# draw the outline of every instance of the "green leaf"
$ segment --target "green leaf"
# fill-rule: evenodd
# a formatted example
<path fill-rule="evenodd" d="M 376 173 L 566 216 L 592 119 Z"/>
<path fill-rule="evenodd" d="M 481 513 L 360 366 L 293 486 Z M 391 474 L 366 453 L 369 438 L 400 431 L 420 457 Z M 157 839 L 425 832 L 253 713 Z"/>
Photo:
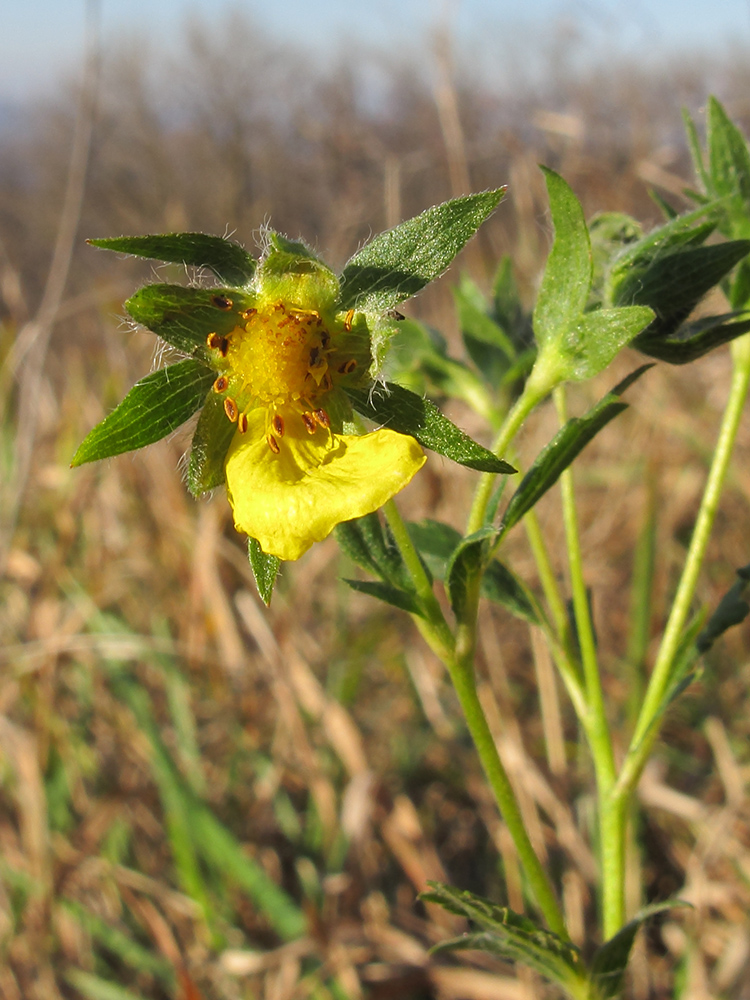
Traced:
<path fill-rule="evenodd" d="M 479 595 L 481 576 L 487 556 L 489 540 L 497 537 L 499 529 L 488 526 L 461 539 L 446 567 L 446 587 L 452 608 L 459 622 L 465 620 L 467 612 L 474 608 Z"/>
<path fill-rule="evenodd" d="M 142 1000 L 142 994 L 136 994 L 117 984 L 80 969 L 69 968 L 64 972 L 64 979 L 86 1000 Z"/>
<path fill-rule="evenodd" d="M 413 592 L 412 581 L 398 548 L 388 530 L 384 530 L 377 512 L 373 512 L 360 518 L 339 524 L 335 530 L 335 536 L 343 551 L 358 565 L 401 590 Z"/>
<path fill-rule="evenodd" d="M 367 594 L 410 614 L 425 617 L 424 611 L 416 595 L 393 586 L 387 582 L 375 581 L 365 581 L 353 579 L 344 579 L 346 583 L 354 590 Z"/>
<path fill-rule="evenodd" d="M 441 943 L 431 950 L 435 952 L 475 949 L 487 951 L 508 961 L 524 963 L 549 980 L 580 996 L 586 979 L 586 972 L 579 950 L 571 943 L 563 940 L 555 934 L 539 927 L 527 918 L 480 896 L 439 883 L 430 882 L 430 891 L 420 894 L 421 900 L 438 904 L 478 925 L 482 930 Z"/>
<path fill-rule="evenodd" d="M 569 420 L 550 443 L 539 454 L 511 499 L 503 518 L 501 527 L 504 534 L 522 518 L 557 480 L 561 474 L 602 428 L 627 407 L 618 397 L 652 365 L 644 365 L 622 381 L 582 417 Z"/>
<path fill-rule="evenodd" d="M 686 131 L 694 169 L 701 181 L 705 191 L 709 190 L 710 186 L 710 179 L 704 162 L 703 153 L 695 124 L 687 109 L 683 109 L 683 118 L 684 126 Z"/>
<path fill-rule="evenodd" d="M 707 129 L 708 165 L 711 193 L 718 197 L 727 199 L 728 226 L 723 226 L 728 235 L 750 237 L 750 154 L 744 135 L 731 120 L 718 100 L 712 96 L 708 101 Z"/>
<path fill-rule="evenodd" d="M 517 352 L 514 343 L 497 322 L 488 314 L 486 306 L 473 283 L 464 276 L 459 287 L 452 289 L 457 308 L 459 324 L 467 352 L 485 381 L 491 387 L 496 388 L 500 386 L 504 374 L 516 360 Z"/>
<path fill-rule="evenodd" d="M 731 323 L 736 317 L 748 315 L 746 311 L 737 311 L 716 316 L 710 316 L 682 325 L 673 337 L 650 336 L 647 330 L 634 341 L 633 346 L 643 353 L 672 364 L 685 364 L 693 361 L 750 330 L 750 318 Z"/>
<path fill-rule="evenodd" d="M 380 384 L 376 383 L 370 390 L 344 387 L 357 412 L 400 433 L 411 435 L 423 446 L 470 468 L 480 471 L 507 474 L 516 471 L 513 467 L 473 440 L 443 415 L 433 403 L 393 383 Z"/>
<path fill-rule="evenodd" d="M 75 453 L 71 465 L 75 466 L 140 448 L 157 441 L 174 431 L 201 407 L 215 378 L 215 373 L 199 361 L 187 359 L 152 373 L 135 384 L 123 401 L 102 422 L 92 429 Z"/>
<path fill-rule="evenodd" d="M 540 348 L 559 343 L 581 315 L 587 302 L 593 274 L 592 254 L 588 232 L 580 203 L 567 183 L 552 170 L 543 167 L 550 203 L 550 211 L 555 232 L 553 244 L 547 260 L 533 315 L 534 333 Z"/>
<path fill-rule="evenodd" d="M 674 900 L 650 905 L 643 909 L 612 938 L 603 945 L 594 953 L 590 966 L 590 976 L 597 1000 L 609 1000 L 619 995 L 621 991 L 625 972 L 637 931 L 644 922 L 656 914 L 673 908 L 691 906 L 686 901 Z"/>
<path fill-rule="evenodd" d="M 280 566 L 281 561 L 277 556 L 269 555 L 262 550 L 257 540 L 253 538 L 248 538 L 248 555 L 251 568 L 253 572 L 259 595 L 266 606 L 270 605 L 273 590 Z"/>
<path fill-rule="evenodd" d="M 444 580 L 448 563 L 463 537 L 460 532 L 451 526 L 431 519 L 424 519 L 418 522 L 408 522 L 407 527 L 411 539 L 436 579 Z"/>
<path fill-rule="evenodd" d="M 233 288 L 202 289 L 170 284 L 154 284 L 143 287 L 125 303 L 125 307 L 132 318 L 180 350 L 208 361 L 210 356 L 206 346 L 206 338 L 213 332 L 225 337 L 237 326 L 244 323 L 239 314 L 244 310 L 252 306 L 255 300 L 254 296 Z"/>
<path fill-rule="evenodd" d="M 341 276 L 341 309 L 352 308 L 367 312 L 384 312 L 416 294 L 444 271 L 499 203 L 505 193 L 505 187 L 454 199 L 429 209 L 417 216 L 375 237 L 350 259 Z"/>
<path fill-rule="evenodd" d="M 598 310 L 583 315 L 565 335 L 563 350 L 565 361 L 563 366 L 566 380 L 581 381 L 589 379 L 605 369 L 620 350 L 634 339 L 651 321 L 654 315 L 651 309 L 643 306 L 634 306 Z"/>
<path fill-rule="evenodd" d="M 696 639 L 696 645 L 699 653 L 703 654 L 709 650 L 719 636 L 730 628 L 743 622 L 750 613 L 750 604 L 746 598 L 750 587 L 750 564 L 736 570 L 738 579 L 722 598 L 719 604 L 703 630 Z"/>
<path fill-rule="evenodd" d="M 156 235 L 132 236 L 86 240 L 90 245 L 135 256 L 191 266 L 210 268 L 218 279 L 232 286 L 246 285 L 254 275 L 256 260 L 237 243 L 227 239 L 200 233 L 171 233 Z"/>
<path fill-rule="evenodd" d="M 705 246 L 691 246 L 658 256 L 644 268 L 633 267 L 619 287 L 616 295 L 618 303 L 633 303 L 651 307 L 656 315 L 654 321 L 642 335 L 644 340 L 650 341 L 673 334 L 707 292 L 721 281 L 750 250 L 750 241 L 733 241 Z"/>
<path fill-rule="evenodd" d="M 517 576 L 498 560 L 492 559 L 487 566 L 481 582 L 481 595 L 502 606 L 513 615 L 533 624 L 542 625 L 543 619 L 536 602 L 526 586 L 521 582 Z"/>
<path fill-rule="evenodd" d="M 216 393 L 209 393 L 199 417 L 193 437 L 187 473 L 187 485 L 193 496 L 197 497 L 225 483 L 225 459 L 236 431 L 236 424 L 231 422 L 226 415 L 223 397 Z"/>

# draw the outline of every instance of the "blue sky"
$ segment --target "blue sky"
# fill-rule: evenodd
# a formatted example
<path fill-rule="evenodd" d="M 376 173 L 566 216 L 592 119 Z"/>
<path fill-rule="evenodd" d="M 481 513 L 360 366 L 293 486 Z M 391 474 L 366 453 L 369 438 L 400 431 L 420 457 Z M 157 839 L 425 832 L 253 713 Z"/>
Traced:
<path fill-rule="evenodd" d="M 490 69 L 501 59 L 504 46 L 517 49 L 531 40 L 549 37 L 559 24 L 576 24 L 588 50 L 605 54 L 613 47 L 620 52 L 638 52 L 650 56 L 675 48 L 702 49 L 740 43 L 750 48 L 750 0 L 523 0 L 376 0 L 204 0 L 101 0 L 104 39 L 112 43 L 123 34 L 141 30 L 151 41 L 176 39 L 188 13 L 198 14 L 211 22 L 232 6 L 247 10 L 257 24 L 269 31 L 320 53 L 332 40 L 352 46 L 362 44 L 374 47 L 408 49 L 418 58 L 436 24 L 446 15 L 453 27 L 458 46 Z M 2 29 L 0 33 L 0 103 L 50 89 L 61 73 L 76 68 L 82 49 L 85 0 L 2 0 Z"/>

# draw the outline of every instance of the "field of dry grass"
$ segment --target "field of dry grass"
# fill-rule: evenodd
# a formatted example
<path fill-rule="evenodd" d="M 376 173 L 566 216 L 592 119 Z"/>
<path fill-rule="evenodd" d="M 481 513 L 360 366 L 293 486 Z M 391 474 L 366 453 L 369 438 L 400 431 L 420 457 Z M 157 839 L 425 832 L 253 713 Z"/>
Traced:
<path fill-rule="evenodd" d="M 487 958 L 430 958 L 429 946 L 461 928 L 457 919 L 415 898 L 428 879 L 446 880 L 524 909 L 526 897 L 512 846 L 483 782 L 446 677 L 405 616 L 350 591 L 339 580 L 353 572 L 330 539 L 284 570 L 270 611 L 262 607 L 223 493 L 196 503 L 183 486 L 179 463 L 190 438 L 187 429 L 139 453 L 71 471 L 69 461 L 80 439 L 154 363 L 154 338 L 122 322 L 122 301 L 155 269 L 87 248 L 83 238 L 182 229 L 235 234 L 249 249 L 265 219 L 340 265 L 368 235 L 465 189 L 509 183 L 509 197 L 459 263 L 484 286 L 501 253 L 512 252 L 521 286 L 532 288 L 549 241 L 540 161 L 562 172 L 590 212 L 614 208 L 655 223 L 654 185 L 678 207 L 691 171 L 678 117 L 681 102 L 697 108 L 715 86 L 735 119 L 750 125 L 746 59 L 660 72 L 624 66 L 579 77 L 562 67 L 548 84 L 495 94 L 435 54 L 434 85 L 399 61 L 378 67 L 388 84 L 376 108 L 367 103 L 355 64 L 313 72 L 305 95 L 296 87 L 293 54 L 269 50 L 246 69 L 221 57 L 228 40 L 252 28 L 237 22 L 208 34 L 195 29 L 167 87 L 152 56 L 138 51 L 105 59 L 68 275 L 50 314 L 50 261 L 60 230 L 76 103 L 70 94 L 32 110 L 0 150 L 0 999 L 5 1000 L 245 1000 L 427 1000 L 527 1000 L 548 994 L 535 977 Z M 704 674 L 671 713 L 656 759 L 643 778 L 630 858 L 629 908 L 677 893 L 695 906 L 657 921 L 639 942 L 628 990 L 632 997 L 750 998 L 750 632 L 745 624 L 711 650 Z M 578 473 L 584 546 L 613 724 L 626 734 L 629 698 L 648 666 L 627 659 L 633 551 L 649 510 L 654 511 L 658 559 L 653 628 L 658 629 L 690 530 L 727 387 L 729 362 L 724 348 L 684 370 L 658 366 L 629 393 L 632 408 L 592 444 Z M 488 606 L 482 610 L 482 695 L 537 850 L 549 860 L 576 940 L 585 946 L 594 932 L 596 870 L 590 833 L 592 779 L 575 725 L 542 647 L 530 630 Z M 712 608 L 750 556 L 750 421 L 746 419 L 699 596 Z M 462 523 L 474 476 L 433 457 L 403 498 L 407 513 Z M 408 308 L 457 342 L 450 289 L 459 268 Z M 554 416 L 543 409 L 521 438 L 526 461 L 554 434 Z M 581 409 L 638 362 L 624 355 L 606 375 L 570 398 Z M 535 570 L 520 532 L 509 540 L 508 562 L 532 584 Z M 552 552 L 562 533 L 551 497 L 539 509 Z M 453 418 L 480 435 L 474 417 L 453 406 Z M 180 280 L 178 269 L 162 268 L 160 280 Z"/>

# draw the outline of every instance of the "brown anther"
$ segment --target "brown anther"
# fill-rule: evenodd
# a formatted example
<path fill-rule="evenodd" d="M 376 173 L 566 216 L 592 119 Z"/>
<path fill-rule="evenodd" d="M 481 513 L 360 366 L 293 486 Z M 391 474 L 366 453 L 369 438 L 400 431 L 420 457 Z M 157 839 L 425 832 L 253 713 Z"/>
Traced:
<path fill-rule="evenodd" d="M 218 333 L 214 332 L 210 332 L 206 339 L 207 346 L 211 349 L 215 349 L 218 347 L 221 340 L 222 339 Z"/>
<path fill-rule="evenodd" d="M 228 396 L 224 401 L 224 409 L 226 414 L 230 421 L 235 422 L 238 418 L 238 408 L 236 402 Z"/>
<path fill-rule="evenodd" d="M 280 447 L 278 443 L 272 434 L 268 434 L 266 439 L 270 449 L 276 454 L 280 454 Z"/>
<path fill-rule="evenodd" d="M 356 359 L 349 359 L 349 360 L 341 364 L 338 369 L 339 373 L 347 375 L 352 373 L 357 367 L 357 363 Z"/>
<path fill-rule="evenodd" d="M 323 375 L 322 383 L 324 390 L 329 391 L 332 389 L 332 382 L 330 374 L 327 370 Z"/>
<path fill-rule="evenodd" d="M 320 408 L 313 411 L 312 415 L 316 423 L 325 428 L 326 429 L 330 429 L 330 419 L 327 413 L 324 409 Z"/>
<path fill-rule="evenodd" d="M 330 342 L 330 335 L 324 327 L 320 333 L 321 345 L 325 350 Z"/>
<path fill-rule="evenodd" d="M 245 320 L 250 320 L 253 316 L 257 314 L 257 309 L 252 307 L 246 309 L 240 313 L 241 318 Z"/>
<path fill-rule="evenodd" d="M 222 295 L 214 295 L 211 300 L 214 306 L 222 310 L 226 311 L 231 309 L 233 304 L 232 300 Z"/>
<path fill-rule="evenodd" d="M 224 392 L 228 387 L 228 380 L 226 376 L 220 375 L 213 384 L 213 390 L 218 393 Z"/>
<path fill-rule="evenodd" d="M 317 345 L 310 349 L 309 364 L 309 368 L 316 368 L 319 361 L 319 357 L 320 349 Z"/>
<path fill-rule="evenodd" d="M 344 321 L 344 329 L 346 332 L 350 332 L 352 328 L 352 323 L 354 316 L 354 309 L 350 309 L 346 314 Z"/>
<path fill-rule="evenodd" d="M 238 420 L 238 431 L 242 434 L 246 434 L 248 427 L 248 421 L 247 416 L 244 412 L 239 415 Z"/>
<path fill-rule="evenodd" d="M 406 317 L 396 309 L 391 309 L 386 312 L 386 316 L 397 321 L 403 321 Z"/>
<path fill-rule="evenodd" d="M 275 414 L 272 421 L 272 425 L 274 430 L 279 437 L 283 437 L 285 428 L 284 421 L 282 417 L 279 414 Z"/>
<path fill-rule="evenodd" d="M 316 423 L 313 417 L 310 413 L 306 412 L 302 414 L 302 419 L 306 429 L 309 434 L 314 434 L 317 428 Z"/>

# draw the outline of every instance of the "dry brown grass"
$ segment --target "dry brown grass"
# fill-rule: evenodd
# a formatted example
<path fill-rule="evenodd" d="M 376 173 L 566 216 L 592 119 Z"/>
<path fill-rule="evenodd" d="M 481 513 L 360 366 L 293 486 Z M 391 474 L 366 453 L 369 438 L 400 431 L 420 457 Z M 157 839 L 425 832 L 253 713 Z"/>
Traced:
<path fill-rule="evenodd" d="M 94 467 L 67 468 L 77 441 L 153 363 L 153 338 L 120 325 L 121 302 L 152 269 L 77 246 L 34 408 L 38 423 L 33 458 L 0 589 L 0 998 L 104 997 L 102 979 L 143 998 L 417 998 L 525 1000 L 545 994 L 535 977 L 490 960 L 430 959 L 428 947 L 458 928 L 453 917 L 415 900 L 429 878 L 445 879 L 524 908 L 525 893 L 512 846 L 487 792 L 445 677 L 406 619 L 347 590 L 338 580 L 349 571 L 330 540 L 284 571 L 271 611 L 262 609 L 223 495 L 198 504 L 188 497 L 178 469 L 188 434 Z M 196 30 L 171 92 L 147 85 L 156 64 L 135 53 L 107 64 L 79 233 L 87 237 L 191 227 L 221 233 L 230 224 L 248 246 L 264 218 L 291 235 L 303 235 L 338 264 L 369 234 L 450 195 L 466 176 L 474 189 L 508 180 L 512 191 L 467 261 L 482 282 L 502 251 L 511 251 L 526 288 L 534 281 L 547 244 L 539 160 L 560 169 L 589 211 L 617 208 L 654 222 L 645 186 L 657 183 L 674 198 L 690 175 L 676 110 L 705 94 L 701 72 L 645 76 L 633 70 L 552 81 L 548 89 L 496 96 L 445 76 L 435 95 L 405 64 L 390 66 L 391 96 L 373 113 L 356 100 L 356 69 L 345 65 L 313 76 L 304 95 L 282 54 L 271 52 L 245 69 L 220 58 L 226 40 Z M 705 674 L 671 714 L 657 757 L 642 781 L 630 867 L 629 907 L 677 893 L 696 907 L 667 918 L 640 941 L 629 988 L 633 997 L 672 996 L 675 969 L 681 997 L 750 997 L 750 800 L 747 793 L 750 667 L 746 626 L 712 650 Z M 657 512 L 659 564 L 653 618 L 659 627 L 694 515 L 727 383 L 728 355 L 723 350 L 683 371 L 660 366 L 629 392 L 632 408 L 592 444 L 578 475 L 585 552 L 613 722 L 624 737 L 633 668 L 625 665 L 632 555 L 650 496 Z M 534 635 L 496 610 L 482 611 L 482 696 L 536 845 L 554 871 L 573 934 L 585 947 L 594 937 L 596 868 L 591 840 L 591 777 L 579 736 Z M 65 100 L 35 112 L 24 135 L 7 143 L 0 157 L 0 359 L 38 306 L 58 222 L 72 105 Z M 195 819 L 183 801 L 206 803 L 246 856 L 287 892 L 307 917 L 308 934 L 286 943 L 232 868 L 184 846 Z M 712 607 L 748 554 L 750 532 L 750 427 L 746 420 L 699 597 Z M 434 460 L 403 497 L 407 512 L 460 524 L 474 477 Z M 0 449 L 3 510 L 17 499 L 18 392 L 4 368 Z M 446 281 L 412 307 L 455 336 Z M 526 460 L 554 433 L 552 413 L 541 412 L 523 434 Z M 159 768 L 149 714 L 178 771 L 182 808 Z M 595 385 L 573 395 L 571 405 L 582 409 L 636 360 L 624 357 Z M 730 112 L 741 117 L 745 69 L 722 70 Z M 513 533 L 506 558 L 527 581 L 535 574 L 521 534 Z M 553 552 L 562 538 L 553 496 L 539 510 Z M 470 431 L 483 433 L 470 414 L 451 410 Z"/>

